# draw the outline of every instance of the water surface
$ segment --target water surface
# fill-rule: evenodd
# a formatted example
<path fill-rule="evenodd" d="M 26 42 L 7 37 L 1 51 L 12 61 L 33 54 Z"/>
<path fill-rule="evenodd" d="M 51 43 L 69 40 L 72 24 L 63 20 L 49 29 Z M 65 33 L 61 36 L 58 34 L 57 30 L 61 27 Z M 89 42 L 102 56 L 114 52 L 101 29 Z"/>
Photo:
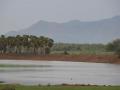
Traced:
<path fill-rule="evenodd" d="M 30 66 L 28 67 L 0 67 L 0 81 L 3 81 L 7 83 L 12 83 L 33 85 L 37 85 L 39 84 L 43 85 L 52 84 L 52 85 L 57 84 L 64 84 L 62 83 L 71 84 L 84 84 L 101 85 L 120 85 L 120 65 L 114 64 L 110 64 L 94 63 L 78 62 L 74 62 L 56 61 L 36 61 L 26 60 L 28 61 L 22 60 L 0 60 L 0 64 L 19 65 L 31 65 L 31 68 Z"/>

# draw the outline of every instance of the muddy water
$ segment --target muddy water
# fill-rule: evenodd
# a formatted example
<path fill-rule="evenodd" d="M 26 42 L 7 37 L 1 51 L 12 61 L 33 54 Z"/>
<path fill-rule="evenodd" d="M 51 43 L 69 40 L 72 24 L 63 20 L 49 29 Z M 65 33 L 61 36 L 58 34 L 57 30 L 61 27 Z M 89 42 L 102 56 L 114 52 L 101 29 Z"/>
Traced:
<path fill-rule="evenodd" d="M 0 67 L 0 81 L 3 81 L 7 83 L 13 83 L 29 85 L 35 85 L 42 84 L 40 85 L 55 84 L 64 84 L 62 83 L 71 84 L 84 84 L 101 85 L 120 85 L 120 65 L 114 64 L 110 64 L 94 63 L 78 62 L 74 62 L 56 61 L 30 61 L 20 60 L 22 61 L 14 60 L 0 60 L 0 64 L 7 64 L 16 65 L 31 65 L 31 67 Z"/>

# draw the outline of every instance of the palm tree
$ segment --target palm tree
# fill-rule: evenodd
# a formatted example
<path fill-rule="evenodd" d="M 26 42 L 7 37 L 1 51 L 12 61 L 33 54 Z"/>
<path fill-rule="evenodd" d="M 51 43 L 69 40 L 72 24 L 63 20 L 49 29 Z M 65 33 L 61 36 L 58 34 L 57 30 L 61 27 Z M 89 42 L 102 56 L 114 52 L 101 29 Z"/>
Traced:
<path fill-rule="evenodd" d="M 22 38 L 23 38 L 22 41 L 23 39 L 22 44 L 24 45 L 22 45 L 25 53 L 28 53 L 29 52 L 30 44 L 30 36 L 28 35 L 23 35 Z"/>
<path fill-rule="evenodd" d="M 50 53 L 50 49 L 53 45 L 54 42 L 53 39 L 49 39 L 48 37 L 47 47 L 46 50 L 46 54 L 49 54 Z"/>
<path fill-rule="evenodd" d="M 34 54 L 38 54 L 40 53 L 41 55 L 45 55 L 50 53 L 50 49 L 53 45 L 54 41 L 51 39 L 47 37 L 42 36 L 38 37 L 31 35 L 27 35 L 19 36 L 21 35 L 14 36 L 10 36 L 6 37 L 3 35 L 1 35 L 0 38 L 0 52 L 3 53 L 11 53 L 22 54 L 26 54 L 24 53 L 29 54 L 30 52 L 30 51 Z"/>
<path fill-rule="evenodd" d="M 21 54 L 21 49 L 23 44 L 22 40 L 23 42 L 23 38 L 19 35 L 17 35 L 15 39 L 16 45 L 16 52 L 17 54 Z"/>
<path fill-rule="evenodd" d="M 6 53 L 7 46 L 7 42 L 5 36 L 3 35 L 1 35 L 0 40 L 0 47 L 1 53 Z"/>
<path fill-rule="evenodd" d="M 12 53 L 13 52 L 14 54 L 15 50 L 15 45 L 16 41 L 15 43 L 15 37 L 11 36 L 7 37 L 6 39 L 7 43 L 6 41 L 7 45 L 7 49 L 8 53 Z"/>
<path fill-rule="evenodd" d="M 30 42 L 31 46 L 33 49 L 33 53 L 36 54 L 37 54 L 38 42 L 38 38 L 35 36 L 31 35 L 30 38 Z"/>

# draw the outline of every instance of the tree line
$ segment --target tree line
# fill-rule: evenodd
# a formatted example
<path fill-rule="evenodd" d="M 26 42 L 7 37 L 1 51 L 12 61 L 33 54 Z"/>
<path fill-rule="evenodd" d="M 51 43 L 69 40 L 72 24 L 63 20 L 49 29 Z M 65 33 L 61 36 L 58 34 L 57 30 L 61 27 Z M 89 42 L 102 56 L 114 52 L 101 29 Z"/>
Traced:
<path fill-rule="evenodd" d="M 101 44 L 77 44 L 61 43 L 55 43 L 54 45 L 54 40 L 50 38 L 42 36 L 38 37 L 33 35 L 23 35 L 9 36 L 1 35 L 0 38 L 0 53 L 7 53 L 24 54 L 32 54 L 45 55 L 50 53 L 50 51 L 62 51 L 66 53 L 66 52 L 73 51 L 78 51 L 82 52 L 87 51 L 109 52 L 113 52 L 120 57 L 120 39 L 113 40 L 113 41 L 105 45 Z"/>
<path fill-rule="evenodd" d="M 104 52 L 108 53 L 111 52 L 119 57 L 120 57 L 120 39 L 116 39 L 110 42 L 111 43 L 103 44 L 79 44 L 65 43 L 55 43 L 52 48 L 51 50 L 54 52 L 58 51 L 62 51 L 64 54 L 68 53 L 72 51 L 85 52 L 93 52 L 97 53 L 95 52 L 101 53 L 99 52 L 103 53 L 101 52 L 106 53 Z"/>
<path fill-rule="evenodd" d="M 7 36 L 7 37 L 3 35 L 1 35 L 0 38 L 0 53 L 9 53 L 24 54 L 36 54 L 45 55 L 50 53 L 50 50 L 54 43 L 53 39 L 46 37 L 42 36 L 38 37 L 33 35 L 24 35 L 20 36 L 22 35 L 12 36 Z"/>

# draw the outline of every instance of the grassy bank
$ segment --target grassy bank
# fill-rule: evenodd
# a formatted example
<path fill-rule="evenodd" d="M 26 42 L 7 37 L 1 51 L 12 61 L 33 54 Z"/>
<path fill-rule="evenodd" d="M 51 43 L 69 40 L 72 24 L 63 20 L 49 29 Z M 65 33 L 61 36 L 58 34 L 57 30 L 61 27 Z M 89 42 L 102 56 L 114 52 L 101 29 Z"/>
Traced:
<path fill-rule="evenodd" d="M 29 86 L 15 85 L 0 85 L 0 90 L 14 90 L 9 88 L 15 88 L 15 90 L 120 90 L 120 86 Z"/>

